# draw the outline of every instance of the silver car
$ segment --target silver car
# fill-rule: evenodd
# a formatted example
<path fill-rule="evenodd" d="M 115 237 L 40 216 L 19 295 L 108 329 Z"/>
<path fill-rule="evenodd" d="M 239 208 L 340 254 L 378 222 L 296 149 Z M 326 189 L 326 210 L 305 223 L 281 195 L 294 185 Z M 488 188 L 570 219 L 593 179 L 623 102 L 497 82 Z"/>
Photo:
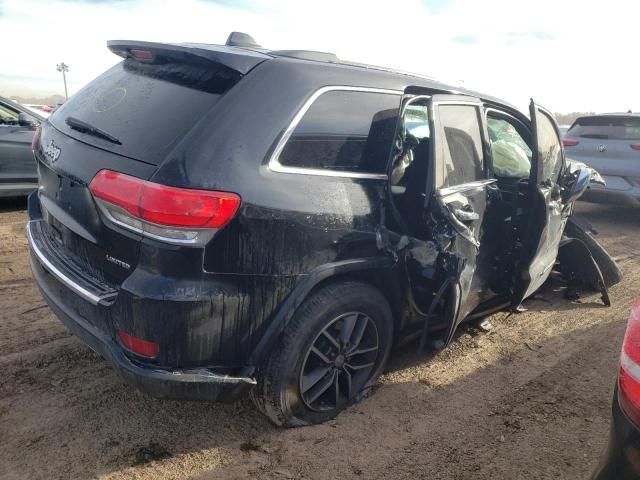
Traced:
<path fill-rule="evenodd" d="M 589 189 L 583 196 L 584 200 L 602 203 L 614 203 L 640 207 L 640 113 L 625 113 L 623 114 L 603 114 L 584 116 L 577 119 L 565 135 L 563 140 L 567 157 L 577 161 L 582 162 L 598 171 L 606 182 L 606 186 L 592 184 Z"/>
<path fill-rule="evenodd" d="M 11 100 L 0 97 L 0 197 L 21 196 L 26 195 L 38 187 L 36 164 L 31 147 L 32 141 L 38 125 L 46 120 L 43 116 Z"/>

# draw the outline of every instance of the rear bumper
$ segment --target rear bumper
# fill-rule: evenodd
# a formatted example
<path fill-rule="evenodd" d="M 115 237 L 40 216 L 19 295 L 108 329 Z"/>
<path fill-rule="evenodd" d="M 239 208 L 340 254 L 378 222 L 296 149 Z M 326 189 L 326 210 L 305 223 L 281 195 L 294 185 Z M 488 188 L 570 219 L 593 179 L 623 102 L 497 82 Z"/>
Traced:
<path fill-rule="evenodd" d="M 205 368 L 177 370 L 169 370 L 142 364 L 127 356 L 119 343 L 85 319 L 74 310 L 65 306 L 65 302 L 55 292 L 60 290 L 51 288 L 51 282 L 58 282 L 58 278 L 47 278 L 53 275 L 47 271 L 31 248 L 30 260 L 33 276 L 46 302 L 66 327 L 92 349 L 109 361 L 121 377 L 127 382 L 145 393 L 158 398 L 204 401 L 232 402 L 247 394 L 255 384 L 255 380 L 249 377 L 236 377 L 218 373 Z"/>
<path fill-rule="evenodd" d="M 617 387 L 614 395 L 612 411 L 613 416 L 611 425 L 609 441 L 607 449 L 593 477 L 594 480 L 628 480 L 640 478 L 640 431 L 626 416 L 619 406 Z"/>

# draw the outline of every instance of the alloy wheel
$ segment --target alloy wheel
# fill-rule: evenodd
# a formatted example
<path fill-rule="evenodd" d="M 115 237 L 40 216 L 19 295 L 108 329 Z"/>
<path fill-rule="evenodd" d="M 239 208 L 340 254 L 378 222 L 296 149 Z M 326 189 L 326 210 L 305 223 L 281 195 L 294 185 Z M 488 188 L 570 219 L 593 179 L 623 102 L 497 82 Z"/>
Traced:
<path fill-rule="evenodd" d="M 360 312 L 348 312 L 330 321 L 316 337 L 307 352 L 300 373 L 299 386 L 302 399 L 306 406 L 312 410 L 324 412 L 341 408 L 351 402 L 365 386 L 375 367 L 379 352 L 378 332 L 375 324 L 370 317 Z"/>

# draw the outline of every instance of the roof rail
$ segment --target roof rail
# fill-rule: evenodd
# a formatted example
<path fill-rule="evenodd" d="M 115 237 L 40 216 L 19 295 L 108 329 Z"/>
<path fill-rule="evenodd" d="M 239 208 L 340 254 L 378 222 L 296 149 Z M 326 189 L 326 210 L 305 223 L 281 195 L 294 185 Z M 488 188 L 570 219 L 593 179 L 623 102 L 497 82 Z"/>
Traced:
<path fill-rule="evenodd" d="M 336 63 L 340 61 L 336 55 L 332 53 L 322 52 L 306 50 L 278 50 L 276 51 L 270 51 L 269 54 L 276 56 L 290 57 L 299 59 L 316 61 L 327 62 L 334 62 Z"/>

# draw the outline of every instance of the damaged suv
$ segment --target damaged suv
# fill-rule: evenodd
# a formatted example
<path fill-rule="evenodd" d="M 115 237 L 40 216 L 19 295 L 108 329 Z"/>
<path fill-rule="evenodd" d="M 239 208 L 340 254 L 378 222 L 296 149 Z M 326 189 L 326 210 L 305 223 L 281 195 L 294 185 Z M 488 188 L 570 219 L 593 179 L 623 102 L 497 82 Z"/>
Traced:
<path fill-rule="evenodd" d="M 516 310 L 556 269 L 571 280 L 602 291 L 620 279 L 616 265 L 583 228 L 569 219 L 574 201 L 590 182 L 591 170 L 567 166 L 557 126 L 550 113 L 532 102 L 529 117 L 500 100 L 403 73 L 343 62 L 331 54 L 303 51 L 269 51 L 258 46 L 248 35 L 232 33 L 225 46 L 111 41 L 107 48 L 124 59 L 67 101 L 43 126 L 34 144 L 41 186 L 29 199 L 28 237 L 33 275 L 48 304 L 70 330 L 109 361 L 127 382 L 156 397 L 231 402 L 250 392 L 257 406 L 277 425 L 296 426 L 326 421 L 367 393 L 384 367 L 392 346 L 414 339 L 421 345 L 450 343 L 460 322 L 503 309 Z"/>

